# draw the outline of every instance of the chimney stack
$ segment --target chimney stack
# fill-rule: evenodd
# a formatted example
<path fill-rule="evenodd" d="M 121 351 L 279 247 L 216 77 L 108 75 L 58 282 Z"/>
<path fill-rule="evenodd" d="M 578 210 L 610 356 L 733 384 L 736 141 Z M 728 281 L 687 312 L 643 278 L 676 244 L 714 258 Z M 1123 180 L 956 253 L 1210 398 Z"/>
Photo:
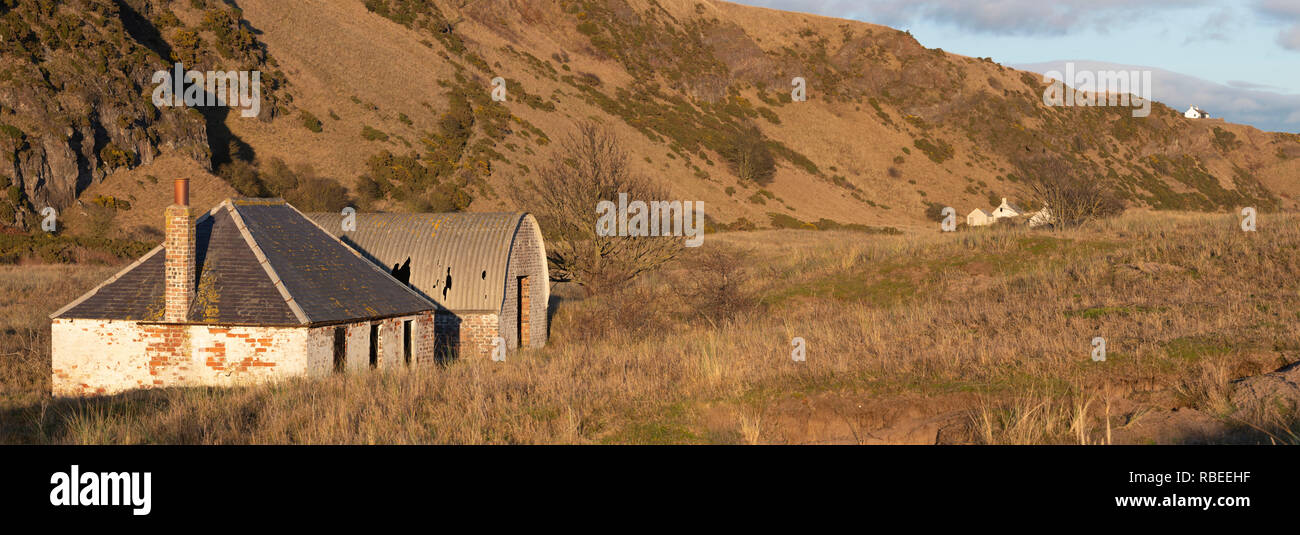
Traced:
<path fill-rule="evenodd" d="M 189 204 L 189 179 L 179 178 L 174 181 L 174 203 L 165 210 L 165 303 L 164 322 L 181 323 L 188 321 L 188 311 L 194 296 L 196 283 L 195 276 L 195 228 Z"/>

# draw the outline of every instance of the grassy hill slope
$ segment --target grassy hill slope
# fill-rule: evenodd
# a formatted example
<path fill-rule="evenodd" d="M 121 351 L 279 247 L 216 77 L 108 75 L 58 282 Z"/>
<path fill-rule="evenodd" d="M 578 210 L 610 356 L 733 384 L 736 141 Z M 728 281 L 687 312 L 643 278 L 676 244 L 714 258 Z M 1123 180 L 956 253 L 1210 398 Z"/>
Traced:
<path fill-rule="evenodd" d="M 178 38 L 193 30 L 203 47 L 219 48 L 224 40 L 212 30 L 213 11 L 236 15 L 278 85 L 272 112 L 255 121 L 231 113 L 207 124 L 213 160 L 201 162 L 245 194 L 282 194 L 288 190 L 261 176 L 273 158 L 307 176 L 338 182 L 364 208 L 397 210 L 496 209 L 513 206 L 508 192 L 545 160 L 578 120 L 598 120 L 619 132 L 637 171 L 665 183 L 676 198 L 704 200 L 712 219 L 726 225 L 742 218 L 766 227 L 775 212 L 811 222 L 821 219 L 910 229 L 931 228 L 924 211 L 932 203 L 956 207 L 961 214 L 1006 196 L 1029 202 L 1026 183 L 1048 174 L 1066 174 L 1102 182 L 1129 206 L 1168 210 L 1227 211 L 1250 205 L 1265 211 L 1296 208 L 1300 185 L 1300 137 L 1215 121 L 1191 121 L 1159 103 L 1148 118 L 1132 118 L 1128 108 L 1046 107 L 1042 103 L 1045 86 L 1039 77 L 991 62 L 926 48 L 906 33 L 876 25 L 705 0 L 495 1 L 390 0 L 326 1 L 241 0 L 236 8 L 213 1 L 129 0 L 150 21 L 172 21 L 155 33 L 167 46 L 144 47 L 142 54 L 181 48 Z M 754 156 L 774 162 L 774 173 L 752 172 L 740 164 Z M 793 77 L 807 80 L 807 102 L 790 101 Z M 495 76 L 506 80 L 507 99 L 499 103 L 490 98 Z M 196 64 L 221 63 L 221 53 L 196 54 Z M 333 206 L 344 199 L 300 200 Z M 95 7 L 99 0 L 69 3 Z"/>

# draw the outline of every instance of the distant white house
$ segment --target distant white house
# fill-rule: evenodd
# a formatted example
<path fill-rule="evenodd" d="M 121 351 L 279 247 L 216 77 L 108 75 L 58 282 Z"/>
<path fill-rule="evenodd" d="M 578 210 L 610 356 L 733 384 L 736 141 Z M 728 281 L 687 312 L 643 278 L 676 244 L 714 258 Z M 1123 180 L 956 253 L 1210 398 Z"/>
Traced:
<path fill-rule="evenodd" d="M 1034 227 L 1052 223 L 1052 217 L 1045 207 L 1031 216 L 1026 210 L 1012 203 L 1006 198 L 1002 198 L 1002 202 L 991 213 L 978 208 L 967 215 L 967 225 L 973 227 L 990 225 L 1001 219 L 1008 218 L 1015 218 L 1030 215 L 1029 222 L 1029 226 Z"/>
<path fill-rule="evenodd" d="M 1193 105 L 1184 113 L 1186 118 L 1195 119 L 1206 119 L 1210 118 L 1209 113 Z"/>
<path fill-rule="evenodd" d="M 1009 203 L 1007 198 L 1003 198 L 1001 203 L 992 213 L 993 220 L 1009 217 L 1017 217 L 1022 215 L 1026 212 L 1019 207 Z"/>
<path fill-rule="evenodd" d="M 1050 225 L 1055 222 L 1054 218 L 1046 206 L 1044 207 L 1030 216 L 1028 222 L 1029 228 L 1036 228 L 1046 225 Z"/>

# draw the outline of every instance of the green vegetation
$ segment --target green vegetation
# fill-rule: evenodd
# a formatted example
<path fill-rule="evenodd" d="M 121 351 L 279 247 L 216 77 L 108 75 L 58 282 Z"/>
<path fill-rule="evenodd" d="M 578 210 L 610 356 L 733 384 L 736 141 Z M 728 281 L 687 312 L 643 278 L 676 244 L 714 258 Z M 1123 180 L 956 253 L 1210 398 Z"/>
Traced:
<path fill-rule="evenodd" d="M 315 133 L 320 133 L 323 129 L 322 122 L 313 114 L 306 110 L 300 110 L 300 119 L 303 125 L 309 130 Z"/>
<path fill-rule="evenodd" d="M 1239 148 L 1242 144 L 1237 138 L 1235 134 L 1220 127 L 1215 126 L 1213 130 L 1214 137 L 1213 142 L 1216 147 L 1221 151 L 1227 153 Z"/>
<path fill-rule="evenodd" d="M 929 201 L 928 200 L 923 203 L 926 205 L 925 214 L 926 219 L 935 222 L 941 222 L 944 218 L 942 211 L 946 206 L 940 203 Z"/>
<path fill-rule="evenodd" d="M 954 154 L 953 148 L 946 142 L 942 140 L 932 141 L 926 138 L 914 139 L 914 146 L 923 152 L 929 159 L 938 164 L 952 158 Z"/>
<path fill-rule="evenodd" d="M 0 233 L 0 264 L 15 264 L 27 259 L 36 260 L 47 263 L 61 263 L 88 262 L 104 264 L 112 264 L 141 256 L 152 248 L 154 244 L 130 240 L 55 234 L 37 231 L 29 234 Z"/>
<path fill-rule="evenodd" d="M 417 212 L 440 212 L 459 211 L 468 207 L 472 198 L 463 180 L 457 180 L 449 174 L 451 168 L 435 161 L 432 166 L 427 166 L 419 159 L 411 155 L 403 156 L 384 151 L 374 155 L 367 161 L 368 173 L 358 178 L 356 191 L 364 203 L 388 197 L 403 204 L 406 209 Z"/>
<path fill-rule="evenodd" d="M 792 229 L 828 231 L 833 230 L 843 230 L 863 232 L 875 234 L 895 235 L 903 233 L 894 227 L 874 227 L 853 223 L 842 223 L 826 218 L 821 218 L 816 223 L 805 222 L 786 214 L 771 212 L 767 214 L 773 229 Z"/>
<path fill-rule="evenodd" d="M 763 134 L 757 128 L 751 127 L 734 131 L 729 134 L 722 155 L 727 161 L 731 169 L 740 179 L 762 185 L 770 184 L 774 177 L 776 169 L 772 152 L 768 145 L 763 139 Z"/>
<path fill-rule="evenodd" d="M 374 141 L 387 142 L 389 139 L 389 135 L 368 125 L 363 125 L 361 132 L 361 137 L 370 141 Z"/>
<path fill-rule="evenodd" d="M 136 153 L 130 150 L 122 149 L 114 143 L 109 143 L 101 149 L 99 156 L 105 168 L 111 170 L 119 168 L 128 168 L 135 164 L 136 158 Z"/>
<path fill-rule="evenodd" d="M 319 176 L 310 165 L 302 164 L 292 167 L 275 157 L 256 166 L 238 159 L 222 168 L 220 175 L 242 195 L 253 197 L 275 196 L 283 198 L 303 211 L 335 211 L 352 204 L 345 189 L 336 180 Z"/>

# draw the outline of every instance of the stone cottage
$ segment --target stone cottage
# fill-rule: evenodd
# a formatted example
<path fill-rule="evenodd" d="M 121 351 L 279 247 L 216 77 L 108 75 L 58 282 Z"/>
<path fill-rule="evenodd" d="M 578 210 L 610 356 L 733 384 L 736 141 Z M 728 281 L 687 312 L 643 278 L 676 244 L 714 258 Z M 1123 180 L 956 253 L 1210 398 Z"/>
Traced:
<path fill-rule="evenodd" d="M 55 395 L 108 394 L 136 388 L 176 386 L 225 386 L 296 376 L 321 376 L 336 372 L 396 368 L 435 358 L 435 305 L 360 255 L 281 199 L 228 199 L 195 220 L 188 204 L 188 182 L 177 180 L 174 204 L 166 209 L 165 243 L 52 315 L 52 390 Z"/>
<path fill-rule="evenodd" d="M 450 213 L 416 214 L 365 213 L 346 215 L 338 213 L 311 213 L 309 217 L 376 264 L 385 268 L 437 305 L 438 350 L 461 356 L 489 356 L 499 337 L 507 349 L 543 347 L 548 336 L 549 273 L 542 234 L 535 218 L 528 213 Z"/>

